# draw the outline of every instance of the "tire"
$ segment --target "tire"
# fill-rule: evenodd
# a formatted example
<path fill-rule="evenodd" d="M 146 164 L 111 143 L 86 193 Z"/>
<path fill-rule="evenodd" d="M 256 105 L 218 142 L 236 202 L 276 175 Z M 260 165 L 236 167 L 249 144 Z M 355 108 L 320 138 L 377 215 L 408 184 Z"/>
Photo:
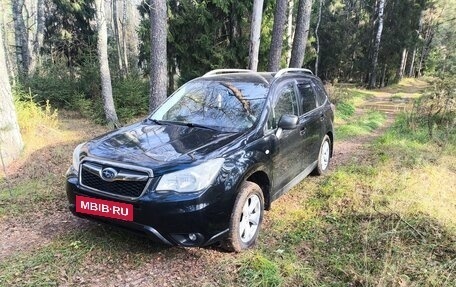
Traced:
<path fill-rule="evenodd" d="M 331 141 L 328 135 L 325 135 L 321 144 L 319 152 L 317 165 L 313 171 L 312 174 L 317 175 L 322 175 L 326 173 L 328 171 L 331 157 Z"/>
<path fill-rule="evenodd" d="M 264 197 L 261 188 L 253 182 L 245 181 L 240 187 L 231 216 L 229 230 L 229 234 L 223 247 L 229 251 L 240 252 L 253 246 L 256 242 L 260 229 L 264 213 Z"/>

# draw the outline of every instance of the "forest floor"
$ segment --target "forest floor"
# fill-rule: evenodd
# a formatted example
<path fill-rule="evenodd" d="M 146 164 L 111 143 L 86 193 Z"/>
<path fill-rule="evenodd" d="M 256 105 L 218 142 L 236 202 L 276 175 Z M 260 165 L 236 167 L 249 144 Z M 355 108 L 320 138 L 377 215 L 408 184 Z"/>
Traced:
<path fill-rule="evenodd" d="M 386 285 L 405 286 L 454 286 L 456 269 L 455 222 L 450 220 L 449 226 L 437 215 L 433 218 L 420 219 L 425 212 L 420 211 L 411 216 L 400 209 L 387 213 L 395 203 L 386 204 L 383 197 L 379 206 L 370 205 L 379 195 L 366 195 L 366 190 L 386 189 L 385 172 L 390 169 L 387 165 L 374 170 L 382 162 L 377 156 L 376 142 L 389 129 L 399 111 L 406 109 L 410 98 L 415 98 L 426 86 L 426 82 L 405 82 L 392 88 L 361 92 L 370 95 L 357 104 L 356 117 L 360 117 L 372 109 L 380 109 L 385 116 L 381 125 L 367 133 L 356 134 L 335 142 L 335 151 L 329 174 L 324 177 L 310 177 L 273 203 L 271 211 L 266 212 L 263 228 L 257 245 L 253 250 L 242 253 L 228 253 L 216 246 L 205 248 L 188 248 L 163 246 L 128 232 L 74 217 L 67 209 L 64 174 L 71 163 L 72 150 L 78 143 L 107 131 L 104 127 L 95 125 L 71 113 L 60 113 L 59 128 L 50 130 L 45 127 L 34 136 L 44 138 L 34 143 L 27 143 L 23 157 L 8 168 L 6 175 L 0 179 L 0 286 L 299 286 L 343 285 L 348 286 Z M 439 175 L 448 176 L 448 186 L 454 183 L 456 166 L 453 158 L 447 172 Z M 440 200 L 450 202 L 450 208 L 456 209 L 455 200 L 439 193 Z M 434 265 L 423 271 L 429 257 L 439 257 L 432 261 Z M 418 258 L 412 263 L 401 260 L 408 256 Z M 329 189 L 336 190 L 336 195 L 328 194 Z M 374 182 L 366 189 L 366 181 Z M 346 124 L 354 118 L 338 123 Z M 440 241 L 430 240 L 426 234 Z M 449 216 L 454 215 L 454 210 L 450 211 Z M 410 176 L 410 171 L 402 170 Z"/>

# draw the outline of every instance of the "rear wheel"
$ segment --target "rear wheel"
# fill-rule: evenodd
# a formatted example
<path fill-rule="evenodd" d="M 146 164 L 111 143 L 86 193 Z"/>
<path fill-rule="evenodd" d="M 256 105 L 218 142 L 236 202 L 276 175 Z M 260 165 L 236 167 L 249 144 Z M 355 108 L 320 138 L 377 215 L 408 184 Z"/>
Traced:
<path fill-rule="evenodd" d="M 331 154 L 331 141 L 328 135 L 325 135 L 321 144 L 318 159 L 318 161 L 317 165 L 313 171 L 313 174 L 317 175 L 321 175 L 325 174 L 328 170 L 330 162 Z"/>
<path fill-rule="evenodd" d="M 253 246 L 255 243 L 259 233 L 264 213 L 264 197 L 261 188 L 256 184 L 252 182 L 246 181 L 241 186 L 231 215 L 229 236 L 226 242 L 225 247 L 230 251 L 240 252 Z"/>

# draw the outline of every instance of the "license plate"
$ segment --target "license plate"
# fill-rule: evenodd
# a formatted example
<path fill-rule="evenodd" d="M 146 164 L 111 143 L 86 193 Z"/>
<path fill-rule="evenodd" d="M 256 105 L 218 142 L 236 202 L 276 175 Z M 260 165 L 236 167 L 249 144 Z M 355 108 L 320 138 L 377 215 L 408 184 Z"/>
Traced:
<path fill-rule="evenodd" d="M 133 221 L 133 205 L 131 204 L 117 202 L 108 200 L 98 199 L 82 196 L 76 195 L 76 212 L 84 214 L 94 215 L 99 216 L 110 218 L 118 219 L 126 221 Z"/>

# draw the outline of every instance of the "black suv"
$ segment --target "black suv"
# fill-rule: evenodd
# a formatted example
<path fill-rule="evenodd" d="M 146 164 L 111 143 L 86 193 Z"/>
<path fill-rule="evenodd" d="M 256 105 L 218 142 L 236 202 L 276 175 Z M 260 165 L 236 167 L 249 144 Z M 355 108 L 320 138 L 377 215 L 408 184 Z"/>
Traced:
<path fill-rule="evenodd" d="M 73 153 L 73 164 L 67 172 L 66 188 L 70 210 L 78 216 L 121 226 L 140 232 L 169 245 L 203 246 L 222 241 L 230 250 L 239 251 L 251 247 L 256 241 L 263 218 L 264 210 L 270 208 L 272 202 L 311 173 L 322 174 L 327 171 L 332 153 L 334 136 L 333 125 L 334 114 L 332 106 L 320 80 L 308 69 L 283 69 L 276 73 L 266 72 L 259 73 L 246 70 L 224 69 L 212 71 L 183 85 L 146 119 L 101 136 L 78 146 Z"/>

